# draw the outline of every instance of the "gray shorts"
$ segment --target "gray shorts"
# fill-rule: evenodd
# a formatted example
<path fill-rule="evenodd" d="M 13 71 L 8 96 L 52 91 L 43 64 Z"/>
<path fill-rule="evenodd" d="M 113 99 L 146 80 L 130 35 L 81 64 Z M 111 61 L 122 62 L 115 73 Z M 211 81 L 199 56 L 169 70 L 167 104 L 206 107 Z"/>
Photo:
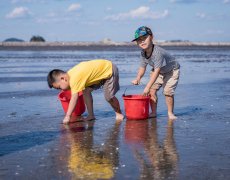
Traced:
<path fill-rule="evenodd" d="M 94 85 L 90 86 L 90 88 L 94 89 L 92 90 L 96 90 L 100 88 L 101 87 L 103 87 L 104 92 L 104 96 L 106 100 L 106 101 L 110 101 L 115 95 L 120 88 L 119 83 L 119 72 L 117 66 L 114 64 L 112 64 L 112 76 L 109 78 L 101 81 L 101 83 Z"/>
<path fill-rule="evenodd" d="M 109 78 L 105 80 L 103 87 L 105 99 L 108 101 L 112 99 L 118 91 L 120 89 L 119 82 L 119 73 L 118 69 L 116 65 L 112 64 L 112 76 Z"/>

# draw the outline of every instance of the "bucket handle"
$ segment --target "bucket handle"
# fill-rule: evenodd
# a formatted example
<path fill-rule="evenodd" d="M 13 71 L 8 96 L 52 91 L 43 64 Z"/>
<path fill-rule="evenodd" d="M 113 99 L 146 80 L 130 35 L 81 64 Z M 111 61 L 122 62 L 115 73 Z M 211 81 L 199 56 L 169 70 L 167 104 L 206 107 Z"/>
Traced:
<path fill-rule="evenodd" d="M 124 91 L 123 96 L 125 96 L 125 92 L 127 91 L 128 87 L 126 87 Z M 140 82 L 140 85 L 144 85 L 144 83 Z M 135 84 L 134 86 L 136 86 Z"/>
<path fill-rule="evenodd" d="M 127 86 L 124 91 L 123 96 L 125 96 L 125 93 L 127 89 Z"/>

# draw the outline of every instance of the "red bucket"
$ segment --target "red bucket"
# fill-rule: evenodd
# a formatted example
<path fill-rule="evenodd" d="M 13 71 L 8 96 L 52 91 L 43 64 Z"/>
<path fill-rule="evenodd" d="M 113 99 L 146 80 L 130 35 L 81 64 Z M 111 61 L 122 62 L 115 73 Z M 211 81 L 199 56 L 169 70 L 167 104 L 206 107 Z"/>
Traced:
<path fill-rule="evenodd" d="M 61 102 L 64 112 L 67 113 L 68 108 L 71 97 L 71 91 L 69 90 L 65 90 L 67 91 L 61 91 L 58 95 L 58 97 Z M 72 116 L 79 116 L 85 112 L 85 105 L 82 92 L 80 92 L 79 95 L 77 103 L 75 108 L 72 114 Z"/>
<path fill-rule="evenodd" d="M 149 114 L 149 98 L 148 96 L 138 95 L 123 95 L 124 104 L 126 116 L 128 120 L 142 120 L 148 118 Z"/>

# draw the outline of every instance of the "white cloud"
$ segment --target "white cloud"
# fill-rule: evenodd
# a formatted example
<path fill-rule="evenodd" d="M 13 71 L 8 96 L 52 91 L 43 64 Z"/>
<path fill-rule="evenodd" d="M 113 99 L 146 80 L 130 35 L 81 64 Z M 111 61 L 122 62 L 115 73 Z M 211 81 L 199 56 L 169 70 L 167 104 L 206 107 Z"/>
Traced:
<path fill-rule="evenodd" d="M 204 18 L 206 17 L 206 14 L 204 13 L 197 13 L 196 16 L 203 19 Z"/>
<path fill-rule="evenodd" d="M 68 13 L 69 12 L 75 11 L 81 8 L 81 5 L 77 3 L 75 4 L 71 4 L 68 9 Z"/>
<path fill-rule="evenodd" d="M 230 0 L 224 0 L 223 3 L 226 4 L 230 3 Z"/>
<path fill-rule="evenodd" d="M 109 20 L 114 20 L 114 21 L 130 19 L 158 19 L 162 18 L 167 17 L 169 13 L 168 10 L 164 10 L 163 12 L 154 12 L 150 11 L 150 8 L 146 6 L 142 6 L 138 8 L 130 11 L 126 13 L 122 13 L 115 15 L 108 16 L 104 19 Z"/>
<path fill-rule="evenodd" d="M 28 8 L 24 7 L 16 7 L 15 9 L 8 14 L 7 13 L 6 18 L 12 19 L 16 18 L 20 18 L 29 16 L 31 14 Z"/>
<path fill-rule="evenodd" d="M 107 7 L 106 10 L 107 11 L 111 11 L 113 9 L 111 7 Z"/>
<path fill-rule="evenodd" d="M 207 14 L 202 12 L 198 12 L 197 14 L 196 12 L 196 17 L 198 17 L 198 18 L 207 20 L 212 21 L 223 21 L 227 19 L 228 17 L 228 15 L 224 13 L 217 13 Z"/>
<path fill-rule="evenodd" d="M 48 13 L 47 17 L 52 18 L 58 17 L 57 16 L 57 14 L 53 12 L 49 12 L 51 13 Z"/>

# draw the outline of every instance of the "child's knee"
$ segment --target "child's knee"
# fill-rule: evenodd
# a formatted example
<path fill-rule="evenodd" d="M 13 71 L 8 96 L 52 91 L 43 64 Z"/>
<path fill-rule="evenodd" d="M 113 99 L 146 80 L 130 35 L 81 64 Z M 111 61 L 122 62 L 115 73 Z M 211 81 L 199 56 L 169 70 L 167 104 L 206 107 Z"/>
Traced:
<path fill-rule="evenodd" d="M 159 98 L 155 95 L 151 95 L 150 98 L 152 101 L 156 103 L 158 99 Z"/>
<path fill-rule="evenodd" d="M 154 89 L 150 89 L 150 99 L 156 103 L 158 98 L 157 95 L 157 91 Z"/>
<path fill-rule="evenodd" d="M 90 88 L 86 88 L 83 90 L 83 94 L 88 94 L 92 92 L 92 89 Z"/>
<path fill-rule="evenodd" d="M 175 90 L 171 89 L 167 89 L 169 90 L 164 90 L 164 93 L 162 93 L 166 96 L 174 96 Z"/>
<path fill-rule="evenodd" d="M 106 101 L 110 103 L 113 102 L 113 98 L 106 96 L 104 96 Z"/>
<path fill-rule="evenodd" d="M 107 102 L 111 104 L 118 103 L 119 103 L 118 99 L 114 96 L 112 97 L 105 98 Z"/>

